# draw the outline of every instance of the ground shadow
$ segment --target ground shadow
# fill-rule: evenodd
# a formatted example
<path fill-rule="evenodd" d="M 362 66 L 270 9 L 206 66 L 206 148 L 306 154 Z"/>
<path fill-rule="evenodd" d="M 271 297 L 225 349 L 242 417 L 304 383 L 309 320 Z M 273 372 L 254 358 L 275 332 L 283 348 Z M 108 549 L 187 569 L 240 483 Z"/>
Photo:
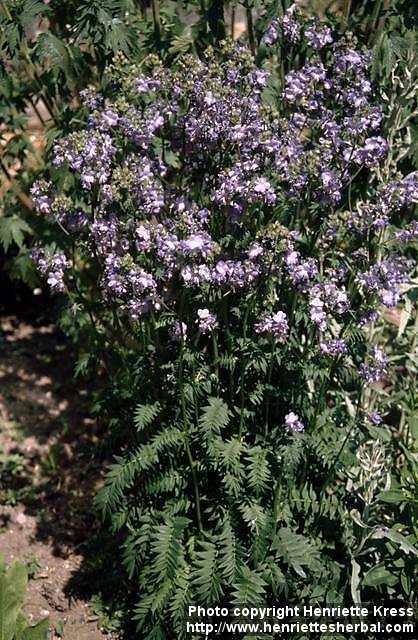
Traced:
<path fill-rule="evenodd" d="M 36 534 L 40 539 L 48 539 L 57 555 L 66 555 L 69 547 L 82 543 L 95 525 L 95 517 L 92 512 L 92 500 L 101 476 L 102 465 L 94 458 L 100 435 L 97 423 L 89 417 L 87 400 L 89 391 L 82 382 L 74 382 L 73 372 L 74 356 L 64 338 L 53 324 L 10 316 L 2 317 L 2 333 L 0 347 L 1 430 L 2 449 L 8 454 L 22 453 L 24 460 L 24 472 L 16 479 L 21 485 L 23 477 L 31 484 L 31 490 L 26 493 L 20 485 L 19 498 L 29 515 L 36 515 L 39 523 Z"/>

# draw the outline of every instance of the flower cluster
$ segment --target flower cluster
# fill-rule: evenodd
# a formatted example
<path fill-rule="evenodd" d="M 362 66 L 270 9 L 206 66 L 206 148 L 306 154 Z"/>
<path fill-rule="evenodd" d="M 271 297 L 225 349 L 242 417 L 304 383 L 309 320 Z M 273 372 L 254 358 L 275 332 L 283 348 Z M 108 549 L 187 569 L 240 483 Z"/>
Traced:
<path fill-rule="evenodd" d="M 347 345 L 345 339 L 339 338 L 341 339 L 325 340 L 320 341 L 320 350 L 323 354 L 328 356 L 335 357 L 346 354 L 348 350 L 347 349 Z"/>
<path fill-rule="evenodd" d="M 373 383 L 378 382 L 386 371 L 387 363 L 387 357 L 383 349 L 375 345 L 371 345 L 369 349 L 368 356 L 366 362 L 362 363 L 359 368 L 359 373 L 361 377 L 367 383 Z"/>
<path fill-rule="evenodd" d="M 303 35 L 310 47 L 317 50 L 321 49 L 333 42 L 331 30 L 328 26 L 319 24 L 316 20 L 312 19 L 304 26 L 301 25 L 300 18 L 300 12 L 296 4 L 292 4 L 285 12 L 282 17 L 273 19 L 263 39 L 267 45 L 272 45 L 281 40 L 295 44 L 299 42 Z"/>
<path fill-rule="evenodd" d="M 413 267 L 413 261 L 394 255 L 389 258 L 372 265 L 368 271 L 358 274 L 357 281 L 360 287 L 368 294 L 375 294 L 380 302 L 387 307 L 395 307 L 398 303 L 402 293 L 402 284 L 406 283 L 409 279 L 409 274 Z"/>
<path fill-rule="evenodd" d="M 285 416 L 285 427 L 290 433 L 299 432 L 304 430 L 304 424 L 300 420 L 298 415 L 293 412 L 291 412 Z"/>
<path fill-rule="evenodd" d="M 255 324 L 254 328 L 257 333 L 270 333 L 279 343 L 286 339 L 289 330 L 288 321 L 285 313 L 281 311 L 278 311 L 273 314 L 264 314 L 261 321 Z"/>
<path fill-rule="evenodd" d="M 318 326 L 321 331 L 327 330 L 327 320 L 332 313 L 340 315 L 346 312 L 349 307 L 349 303 L 347 293 L 344 286 L 339 286 L 333 282 L 324 282 L 313 286 L 310 290 L 309 295 L 310 319 Z"/>
<path fill-rule="evenodd" d="M 359 202 L 356 210 L 352 212 L 347 222 L 351 229 L 364 233 L 369 229 L 373 229 L 378 230 L 388 226 L 392 215 L 414 203 L 418 202 L 418 172 L 413 172 L 401 180 L 397 180 L 385 185 L 379 189 L 373 202 Z M 417 227 L 416 223 L 412 223 L 411 228 L 411 235 L 405 231 L 396 233 L 394 236 L 402 242 L 407 242 L 413 238 L 415 228 L 415 235 L 417 232 Z"/>
<path fill-rule="evenodd" d="M 207 308 L 203 309 L 198 309 L 197 314 L 198 318 L 196 322 L 197 322 L 199 328 L 202 333 L 209 333 L 213 331 L 218 325 L 216 318 Z"/>
<path fill-rule="evenodd" d="M 66 162 L 70 168 L 80 173 L 80 178 L 82 186 L 86 189 L 90 190 L 97 185 L 102 185 L 106 183 L 110 175 L 112 159 L 116 152 L 111 136 L 97 129 L 84 132 L 72 134 L 67 138 L 56 144 L 54 148 L 54 163 L 57 167 Z"/>
<path fill-rule="evenodd" d="M 375 412 L 370 412 L 366 414 L 367 421 L 371 424 L 376 426 L 381 424 L 382 422 L 382 417 L 379 412 L 373 411 Z"/>
<path fill-rule="evenodd" d="M 398 213 L 417 199 L 416 173 L 378 186 L 370 179 L 369 199 L 352 182 L 360 171 L 368 177 L 386 156 L 388 144 L 379 131 L 383 113 L 374 100 L 369 74 L 370 53 L 357 50 L 350 40 L 334 42 L 329 28 L 311 20 L 304 23 L 294 5 L 280 18 L 273 21 L 263 41 L 272 48 L 278 40 L 303 41 L 307 51 L 300 65 L 287 73 L 280 91 L 266 69 L 257 66 L 248 50 L 242 44 L 228 44 L 219 58 L 211 49 L 200 59 L 187 55 L 169 70 L 153 59 L 142 68 L 120 64 L 105 95 L 86 90 L 82 97 L 89 114 L 86 127 L 62 139 L 54 146 L 54 164 L 74 175 L 71 193 L 54 193 L 54 185 L 43 181 L 33 186 L 32 195 L 36 209 L 63 227 L 77 246 L 81 264 L 94 265 L 96 306 L 109 308 L 135 331 L 149 318 L 159 326 L 168 327 L 159 315 L 172 319 L 170 337 L 192 344 L 218 339 L 223 346 L 233 344 L 232 332 L 250 333 L 265 348 L 264 334 L 284 352 L 303 344 L 303 351 L 341 360 L 366 382 L 376 382 L 387 368 L 384 353 L 374 345 L 358 370 L 352 363 L 360 360 L 351 351 L 349 324 L 354 318 L 363 334 L 363 348 L 367 348 L 368 336 L 363 327 L 377 318 L 380 305 L 397 306 L 413 264 L 392 247 L 409 241 L 418 235 L 415 222 L 404 230 L 388 229 L 392 240 L 381 252 L 372 250 L 383 228 L 395 224 Z M 69 254 L 59 252 L 48 255 L 40 249 L 33 256 L 54 291 L 64 291 Z M 303 430 L 302 421 L 291 411 L 284 421 L 290 431 Z M 237 320 L 245 307 L 245 321 Z"/>
<path fill-rule="evenodd" d="M 46 277 L 48 284 L 53 292 L 59 292 L 64 291 L 65 287 L 64 280 L 64 272 L 70 267 L 70 263 L 63 252 L 59 251 L 54 253 L 46 251 L 41 248 L 34 248 L 31 253 L 32 258 L 36 263 L 41 274 Z"/>

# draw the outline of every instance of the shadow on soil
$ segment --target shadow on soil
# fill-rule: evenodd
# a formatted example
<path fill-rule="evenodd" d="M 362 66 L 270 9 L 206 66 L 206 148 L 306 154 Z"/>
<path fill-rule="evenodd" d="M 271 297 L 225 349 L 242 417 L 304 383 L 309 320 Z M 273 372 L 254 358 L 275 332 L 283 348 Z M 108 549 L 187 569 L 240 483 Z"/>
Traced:
<path fill-rule="evenodd" d="M 36 517 L 35 539 L 48 544 L 56 557 L 66 558 L 73 552 L 83 557 L 81 566 L 71 577 L 63 589 L 69 598 L 88 599 L 99 592 L 105 602 L 108 594 L 115 596 L 114 568 L 116 557 L 115 540 L 102 533 L 92 506 L 106 462 L 98 453 L 103 435 L 97 422 L 89 417 L 88 410 L 94 385 L 74 379 L 74 354 L 62 334 L 53 323 L 54 311 L 48 298 L 38 299 L 23 290 L 23 294 L 14 296 L 11 303 L 4 304 L 5 295 L 0 313 L 0 453 L 6 461 L 20 460 L 22 465 L 18 472 L 0 472 L 0 504 L 11 499 L 22 508 L 24 514 Z M 5 515 L 0 525 L 5 528 L 9 524 Z"/>

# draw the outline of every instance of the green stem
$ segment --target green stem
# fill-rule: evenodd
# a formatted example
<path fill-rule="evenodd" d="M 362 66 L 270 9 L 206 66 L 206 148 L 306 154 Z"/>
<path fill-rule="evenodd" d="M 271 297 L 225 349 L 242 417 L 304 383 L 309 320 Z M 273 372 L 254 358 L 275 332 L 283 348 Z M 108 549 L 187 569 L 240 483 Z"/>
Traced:
<path fill-rule="evenodd" d="M 248 4 L 246 7 L 246 12 L 247 30 L 250 47 L 252 53 L 255 58 L 256 52 L 256 44 L 255 37 L 253 20 L 251 7 Z"/>
<path fill-rule="evenodd" d="M 376 0 L 374 6 L 373 11 L 371 15 L 369 26 L 369 43 L 372 42 L 376 34 L 376 24 L 380 15 L 383 0 Z"/>
<path fill-rule="evenodd" d="M 271 355 L 268 369 L 267 380 L 267 394 L 265 410 L 265 430 L 264 435 L 267 439 L 269 423 L 270 401 L 270 393 L 271 393 L 270 389 L 274 364 L 276 343 L 273 337 L 272 342 Z"/>
<path fill-rule="evenodd" d="M 154 30 L 157 43 L 160 44 L 161 40 L 161 28 L 160 7 L 159 0 L 152 0 L 152 12 L 154 24 Z"/>
<path fill-rule="evenodd" d="M 74 290 L 82 304 L 87 313 L 94 335 L 99 342 L 101 339 L 101 335 L 98 328 L 96 320 L 93 313 L 90 308 L 90 305 L 88 301 L 83 295 L 77 284 L 76 275 L 73 279 Z M 106 348 L 103 352 L 102 362 L 105 370 L 109 377 L 112 375 L 110 371 L 111 367 L 107 361 L 108 353 Z M 73 267 L 75 264 L 75 258 L 76 250 L 74 242 L 72 248 L 72 261 Z M 71 292 L 67 289 L 68 294 L 71 299 Z"/>
<path fill-rule="evenodd" d="M 327 375 L 325 375 L 320 388 L 318 396 L 318 400 L 315 407 L 315 410 L 312 422 L 312 428 L 315 429 L 318 416 L 320 411 L 327 396 L 327 383 L 331 382 L 334 371 L 338 362 L 337 358 L 330 367 Z"/>
<path fill-rule="evenodd" d="M 236 10 L 235 6 L 233 6 L 231 12 L 231 25 L 230 32 L 232 41 L 235 37 L 235 26 L 236 14 Z"/>
<path fill-rule="evenodd" d="M 240 409 L 239 432 L 239 438 L 241 440 L 244 423 L 244 415 L 245 393 L 244 385 L 245 379 L 246 358 L 242 356 L 241 360 L 240 381 Z M 247 328 L 250 305 L 250 303 L 247 303 L 243 323 L 243 333 L 244 347 L 247 335 Z"/>
<path fill-rule="evenodd" d="M 1 6 L 8 20 L 12 21 L 12 16 L 6 3 L 2 0 L 1 1 Z"/>
<path fill-rule="evenodd" d="M 192 480 L 195 499 L 196 516 L 199 532 L 204 534 L 202 520 L 200 495 L 196 470 L 196 462 L 193 458 L 190 446 L 189 426 L 187 417 L 183 379 L 183 362 L 184 342 L 182 337 L 180 360 L 179 382 L 181 406 L 183 423 L 183 432 L 186 452 L 192 476 Z"/>
<path fill-rule="evenodd" d="M 278 471 L 279 475 L 277 481 L 274 493 L 273 508 L 273 514 L 274 524 L 277 524 L 279 513 L 279 501 L 281 486 L 281 471 Z"/>
<path fill-rule="evenodd" d="M 25 59 L 32 73 L 32 77 L 38 87 L 40 94 L 42 97 L 45 107 L 49 113 L 52 119 L 57 126 L 60 124 L 54 112 L 54 108 L 52 103 L 49 99 L 46 93 L 45 88 L 42 83 L 37 71 L 36 67 L 34 63 L 31 59 L 26 44 L 22 46 L 22 52 Z"/>
<path fill-rule="evenodd" d="M 233 359 L 233 342 L 229 324 L 228 303 L 226 298 L 224 295 L 222 306 L 226 336 L 226 341 L 229 359 Z M 229 374 L 229 395 L 230 405 L 233 406 L 234 390 L 234 376 L 235 364 L 233 367 L 231 361 L 228 362 Z"/>
<path fill-rule="evenodd" d="M 210 30 L 211 30 L 214 40 L 218 42 L 226 38 L 226 33 L 224 13 L 224 0 L 212 0 L 212 1 L 207 12 L 207 18 Z"/>
<path fill-rule="evenodd" d="M 45 127 L 46 123 L 36 105 L 35 101 L 34 101 L 29 95 L 27 99 L 38 118 L 43 127 Z"/>
<path fill-rule="evenodd" d="M 214 361 L 215 370 L 217 379 L 217 387 L 219 391 L 220 383 L 219 359 L 218 342 L 217 337 L 217 333 L 216 329 L 212 331 L 212 342 Z"/>
<path fill-rule="evenodd" d="M 183 333 L 183 326 L 182 322 L 184 302 L 184 293 L 181 298 L 180 305 L 179 320 L 181 345 L 180 350 L 179 375 L 179 383 L 180 399 L 183 427 L 183 433 L 186 453 L 191 471 L 193 488 L 195 497 L 195 506 L 197 523 L 199 532 L 204 535 L 204 531 L 202 522 L 201 503 L 200 494 L 196 469 L 197 462 L 193 458 L 190 443 L 190 437 L 189 422 L 187 416 L 185 395 L 184 392 L 184 345 L 185 337 Z"/>
<path fill-rule="evenodd" d="M 346 20 L 350 17 L 351 11 L 352 0 L 346 0 L 344 12 Z"/>

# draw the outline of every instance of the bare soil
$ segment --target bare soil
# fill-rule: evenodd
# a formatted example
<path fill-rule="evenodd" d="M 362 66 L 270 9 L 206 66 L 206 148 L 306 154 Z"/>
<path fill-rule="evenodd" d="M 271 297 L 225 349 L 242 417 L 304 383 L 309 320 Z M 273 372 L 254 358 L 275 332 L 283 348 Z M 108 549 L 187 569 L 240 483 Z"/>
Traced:
<path fill-rule="evenodd" d="M 93 457 L 93 449 L 98 440 L 97 425 L 87 414 L 86 403 L 87 391 L 73 381 L 73 364 L 64 341 L 53 325 L 20 320 L 15 315 L 1 318 L 0 357 L 0 551 L 8 564 L 16 559 L 27 562 L 33 576 L 29 583 L 25 612 L 32 622 L 49 615 L 51 623 L 49 637 L 67 640 L 97 640 L 114 636 L 100 627 L 101 623 L 77 587 L 82 571 L 84 544 L 98 526 L 91 508 L 93 497 L 101 481 L 101 467 Z"/>

